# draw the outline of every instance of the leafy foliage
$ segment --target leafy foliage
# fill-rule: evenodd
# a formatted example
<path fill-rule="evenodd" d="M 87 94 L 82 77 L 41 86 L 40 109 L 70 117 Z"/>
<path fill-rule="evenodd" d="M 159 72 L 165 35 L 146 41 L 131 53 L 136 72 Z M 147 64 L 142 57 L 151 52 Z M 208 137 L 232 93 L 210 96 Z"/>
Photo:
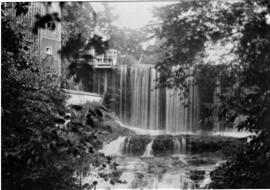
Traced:
<path fill-rule="evenodd" d="M 100 111 L 97 109 L 89 111 L 89 108 L 83 108 L 82 113 L 78 113 L 78 109 L 73 108 L 69 110 L 65 107 L 65 100 L 66 96 L 56 81 L 60 80 L 51 72 L 47 73 L 41 72 L 41 63 L 31 53 L 31 45 L 27 40 L 24 33 L 24 28 L 20 25 L 12 14 L 7 14 L 2 17 L 2 49 L 1 53 L 2 57 L 1 61 L 2 75 L 2 123 L 2 189 L 75 189 L 82 188 L 82 184 L 78 182 L 78 176 L 74 175 L 75 171 L 83 172 L 88 171 L 90 163 L 93 163 L 95 168 L 101 166 L 100 175 L 104 177 L 102 168 L 110 168 L 115 169 L 115 164 L 111 164 L 111 159 L 95 151 L 100 144 L 93 129 L 96 119 L 100 119 Z M 108 172 L 105 176 L 113 182 L 120 181 Z M 88 188 L 92 188 L 98 183 L 93 181 L 93 184 L 85 184 Z M 25 14 L 24 10 L 17 10 L 18 13 Z M 15 4 L 15 9 L 22 8 L 17 4 Z M 2 6 L 2 13 L 6 11 L 4 6 Z M 65 114 L 71 111 L 71 117 Z"/>
<path fill-rule="evenodd" d="M 118 50 L 121 56 L 132 56 L 136 59 L 138 60 L 139 59 L 141 54 L 143 51 L 142 45 L 141 43 L 145 41 L 146 37 L 146 34 L 142 31 L 126 28 L 121 28 L 114 26 L 113 27 L 111 37 L 109 42 L 110 47 Z"/>
<path fill-rule="evenodd" d="M 60 20 L 58 13 L 53 13 L 51 14 L 47 14 L 42 16 L 39 14 L 36 15 L 36 20 L 35 25 L 33 29 L 33 33 L 36 34 L 38 33 L 38 29 L 42 28 L 43 29 L 55 30 L 56 26 L 56 23 L 61 21 Z"/>
<path fill-rule="evenodd" d="M 67 2 L 62 7 L 62 46 L 61 55 L 63 58 L 67 58 L 71 63 L 74 59 L 78 59 L 81 51 L 88 50 L 92 48 L 95 49 L 98 54 L 102 54 L 108 47 L 108 42 L 101 36 L 95 33 L 95 27 L 97 27 L 97 16 L 93 9 L 89 3 L 90 2 Z"/>
<path fill-rule="evenodd" d="M 95 32 L 96 27 L 97 28 L 103 29 L 98 26 L 107 20 L 100 21 L 98 16 L 91 6 L 89 2 L 65 2 L 62 7 L 62 23 L 61 21 L 62 29 L 62 46 L 61 50 L 62 64 L 62 73 L 67 80 L 74 76 L 75 80 L 70 83 L 74 83 L 73 84 L 81 81 L 86 79 L 83 78 L 85 72 L 90 72 L 93 68 L 86 62 L 91 60 L 94 58 L 90 55 L 84 53 L 91 49 L 95 50 L 97 54 L 101 54 L 105 52 L 109 47 L 109 42 L 101 36 Z M 72 84 L 65 83 L 61 84 L 66 88 L 70 88 Z M 77 61 L 81 58 L 84 61 Z"/>
<path fill-rule="evenodd" d="M 192 65 L 199 69 L 199 73 L 196 77 L 196 81 L 200 84 L 205 81 L 211 89 L 214 85 L 217 78 L 226 82 L 216 105 L 211 104 L 207 106 L 209 113 L 205 117 L 218 117 L 219 121 L 225 123 L 226 127 L 233 126 L 238 129 L 244 129 L 257 135 L 251 137 L 251 141 L 241 148 L 233 158 L 219 168 L 212 174 L 213 182 L 210 186 L 212 188 L 254 188 L 269 187 L 269 166 L 270 139 L 269 126 L 270 100 L 269 96 L 270 78 L 269 60 L 270 36 L 270 26 L 267 20 L 270 14 L 270 6 L 269 1 L 262 0 L 250 1 L 249 0 L 240 2 L 204 1 L 185 1 L 157 10 L 157 15 L 162 22 L 161 26 L 156 28 L 156 35 L 166 40 L 162 47 L 165 53 L 165 59 L 156 66 L 158 70 L 165 73 L 160 79 L 161 83 L 167 86 L 187 89 L 187 79 L 189 76 L 189 70 Z M 205 59 L 207 56 L 207 47 L 209 43 L 216 44 L 221 43 L 220 47 L 228 45 L 232 46 L 227 54 L 232 56 L 232 59 L 224 59 L 218 62 L 223 66 L 206 65 L 213 63 Z"/>
<path fill-rule="evenodd" d="M 166 6 L 166 7 L 157 8 L 154 13 L 159 20 L 161 20 L 161 24 L 154 28 L 153 29 L 157 37 L 165 41 L 161 46 L 162 50 L 164 53 L 164 59 L 157 64 L 156 68 L 164 74 L 160 77 L 159 82 L 164 85 L 169 87 L 176 86 L 185 89 L 187 85 L 187 79 L 189 76 L 191 66 L 195 66 L 202 63 L 202 59 L 201 58 L 205 56 L 205 43 L 209 41 L 215 42 L 228 34 L 227 33 L 233 29 L 227 27 L 225 31 L 223 22 L 224 18 L 220 18 L 220 13 L 225 11 L 227 8 L 220 8 L 222 3 L 218 0 L 216 4 L 211 1 L 184 1 L 179 3 Z"/>
<path fill-rule="evenodd" d="M 270 175 L 269 170 L 270 164 L 269 166 L 270 161 L 269 150 L 269 136 L 261 136 L 251 141 L 246 145 L 236 152 L 233 158 L 220 166 L 210 174 L 212 181 L 208 186 L 208 188 L 222 188 L 226 189 L 237 188 L 269 188 L 269 179 Z"/>
<path fill-rule="evenodd" d="M 250 10 L 245 14 L 248 16 L 238 17 L 238 25 L 243 24 L 242 33 L 236 52 L 239 56 L 239 63 L 241 67 L 240 74 L 234 86 L 225 94 L 221 98 L 221 103 L 219 106 L 219 115 L 220 119 L 224 119 L 228 122 L 234 123 L 238 120 L 239 121 L 235 126 L 239 129 L 245 129 L 257 134 L 235 157 L 234 159 L 221 166 L 217 171 L 212 174 L 214 181 L 211 186 L 215 188 L 223 187 L 228 188 L 236 187 L 247 188 L 270 188 L 269 180 L 270 175 L 269 171 L 270 165 L 269 152 L 270 154 L 269 128 L 270 98 L 269 94 L 270 80 L 269 69 L 270 27 L 266 20 L 266 15 L 270 13 L 270 4 L 266 1 L 259 1 L 253 2 L 249 1 L 246 5 L 242 5 L 244 10 Z M 224 179 L 216 178 L 217 174 L 219 176 L 226 176 Z"/>
<path fill-rule="evenodd" d="M 62 43 L 65 44 L 70 36 L 77 36 L 75 35 L 81 34 L 84 38 L 88 38 L 92 35 L 95 24 L 95 20 L 96 18 L 95 14 L 92 9 L 92 8 L 88 6 L 90 5 L 86 3 L 66 2 L 62 7 L 62 37 Z"/>

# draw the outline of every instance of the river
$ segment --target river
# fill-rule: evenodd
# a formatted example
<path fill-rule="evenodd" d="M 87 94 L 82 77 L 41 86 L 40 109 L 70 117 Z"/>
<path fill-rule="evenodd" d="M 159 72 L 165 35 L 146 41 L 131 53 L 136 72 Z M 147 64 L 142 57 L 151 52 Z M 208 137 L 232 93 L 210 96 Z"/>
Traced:
<path fill-rule="evenodd" d="M 170 135 L 189 134 L 194 135 L 201 134 L 207 127 L 207 134 L 211 136 L 215 134 L 227 134 L 239 136 L 244 136 L 234 130 L 225 128 L 221 129 L 217 123 L 211 123 L 206 127 L 199 122 L 200 118 L 200 110 L 204 92 L 200 89 L 199 85 L 194 83 L 192 74 L 189 83 L 189 92 L 188 97 L 180 99 L 180 90 L 163 88 L 156 88 L 156 79 L 161 75 L 150 65 L 136 65 L 130 66 L 124 65 L 115 70 L 95 70 L 89 75 L 89 79 L 83 86 L 83 90 L 96 93 L 103 94 L 105 98 L 105 103 L 111 110 L 122 127 L 126 127 L 137 132 L 138 135 L 147 135 L 152 139 L 139 146 L 130 143 L 130 137 L 121 136 L 111 142 L 104 143 L 103 149 L 99 151 L 106 155 L 111 156 L 115 162 L 119 164 L 119 169 L 121 173 L 120 179 L 126 183 L 112 185 L 107 181 L 91 176 L 84 178 L 84 182 L 91 183 L 94 179 L 99 182 L 96 188 L 168 188 L 187 189 L 202 188 L 210 182 L 210 178 L 209 173 L 221 163 L 225 161 L 222 158 L 211 153 L 207 153 L 195 154 L 188 150 L 186 145 L 185 138 L 174 138 L 170 136 L 173 150 L 167 151 L 165 143 L 163 149 L 166 153 L 156 154 L 156 150 L 153 150 L 153 146 L 157 146 L 154 141 L 157 135 Z M 211 92 L 211 98 L 214 102 L 215 96 L 215 92 Z"/>
<path fill-rule="evenodd" d="M 105 181 L 101 178 L 96 178 L 92 176 L 84 178 L 84 183 L 90 183 L 94 181 L 98 181 L 97 188 L 104 188 L 108 189 L 121 188 L 139 188 L 156 189 L 165 188 L 188 189 L 193 189 L 204 188 L 210 181 L 210 172 L 215 169 L 218 165 L 224 161 L 218 155 L 205 153 L 197 154 L 193 154 L 185 147 L 185 140 L 173 140 L 173 153 L 160 156 L 153 155 L 153 140 L 147 143 L 145 147 L 141 147 L 143 150 L 140 156 L 136 151 L 132 150 L 129 137 L 121 136 L 108 144 L 104 144 L 103 149 L 99 151 L 110 157 L 112 157 L 114 162 L 119 163 L 118 169 L 121 173 L 120 180 L 125 183 L 117 183 L 113 185 L 108 181 Z"/>

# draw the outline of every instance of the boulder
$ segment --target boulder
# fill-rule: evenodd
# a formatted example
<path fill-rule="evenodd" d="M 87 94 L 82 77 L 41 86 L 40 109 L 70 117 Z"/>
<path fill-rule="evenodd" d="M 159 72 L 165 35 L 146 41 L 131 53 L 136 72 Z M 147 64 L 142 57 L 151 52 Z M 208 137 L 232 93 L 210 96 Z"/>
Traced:
<path fill-rule="evenodd" d="M 152 150 L 154 156 L 166 156 L 174 154 L 181 154 L 189 153 L 193 154 L 212 153 L 218 153 L 226 157 L 233 153 L 229 151 L 236 151 L 237 147 L 241 146 L 246 140 L 245 138 L 242 139 L 230 137 L 216 136 L 189 135 L 177 135 L 179 136 L 165 135 L 154 136 L 144 135 L 131 135 L 126 139 L 124 152 L 126 155 L 139 156 L 143 155 L 145 151 L 147 145 L 153 140 Z"/>
<path fill-rule="evenodd" d="M 126 155 L 139 156 L 143 155 L 145 151 L 147 144 L 149 144 L 151 142 L 152 138 L 150 136 L 144 135 L 138 135 L 140 136 L 135 135 L 133 136 L 129 136 L 131 137 L 127 138 L 125 145 L 126 144 L 124 152 Z"/>

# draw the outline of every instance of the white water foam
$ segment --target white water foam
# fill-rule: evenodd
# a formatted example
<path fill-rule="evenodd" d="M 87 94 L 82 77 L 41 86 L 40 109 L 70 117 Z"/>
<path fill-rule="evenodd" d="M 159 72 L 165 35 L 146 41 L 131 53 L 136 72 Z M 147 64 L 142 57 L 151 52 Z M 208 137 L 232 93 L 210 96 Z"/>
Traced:
<path fill-rule="evenodd" d="M 153 139 L 149 144 L 147 144 L 144 154 L 141 156 L 146 158 L 149 157 L 153 157 L 153 151 L 152 147 L 153 143 Z"/>
<path fill-rule="evenodd" d="M 144 129 L 136 127 L 129 126 L 124 124 L 120 121 L 119 120 L 115 120 L 121 127 L 126 128 L 133 131 L 138 135 L 147 135 L 151 136 L 168 135 L 176 136 L 179 135 L 200 135 L 201 133 L 201 131 L 197 132 L 198 133 L 192 132 L 184 132 L 172 133 L 162 130 L 154 130 Z M 221 131 L 219 132 L 213 132 L 208 134 L 210 135 L 217 136 L 221 136 L 239 138 L 244 138 L 253 135 L 252 133 L 244 131 Z"/>
<path fill-rule="evenodd" d="M 121 127 L 126 128 L 133 131 L 138 135 L 147 135 L 151 136 L 168 135 L 174 135 L 172 136 L 181 135 L 197 135 L 197 133 L 189 132 L 185 132 L 173 133 L 167 132 L 164 130 L 156 130 L 144 129 L 136 127 L 129 126 L 124 124 L 120 121 L 119 120 L 115 120 Z"/>
<path fill-rule="evenodd" d="M 102 153 L 104 153 L 107 157 L 108 155 L 115 156 L 120 156 L 122 154 L 124 147 L 125 141 L 127 137 L 125 136 L 121 136 L 119 137 L 115 140 L 109 143 L 104 145 L 102 150 L 98 151 Z"/>
<path fill-rule="evenodd" d="M 245 131 L 221 131 L 219 132 L 215 132 L 211 134 L 214 136 L 221 136 L 232 137 L 239 138 L 243 138 L 253 135 L 252 133 Z"/>

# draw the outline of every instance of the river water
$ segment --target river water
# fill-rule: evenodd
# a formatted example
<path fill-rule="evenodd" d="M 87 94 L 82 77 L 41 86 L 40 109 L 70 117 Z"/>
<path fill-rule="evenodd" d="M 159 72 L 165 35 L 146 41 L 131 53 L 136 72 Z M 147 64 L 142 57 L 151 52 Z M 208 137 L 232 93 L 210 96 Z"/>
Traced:
<path fill-rule="evenodd" d="M 129 144 L 128 137 L 120 137 L 115 140 L 107 144 L 104 144 L 103 149 L 99 151 L 110 157 L 112 157 L 115 162 L 119 164 L 118 171 L 121 172 L 120 179 L 123 183 L 117 183 L 113 185 L 108 181 L 90 176 L 84 178 L 84 183 L 91 183 L 94 181 L 98 181 L 97 188 L 113 189 L 126 188 L 133 189 L 133 188 L 156 189 L 164 188 L 185 189 L 193 189 L 204 188 L 210 181 L 210 172 L 216 168 L 223 160 L 219 157 L 212 154 L 191 154 L 185 147 L 185 141 L 174 141 L 175 150 L 172 154 L 161 156 L 154 156 L 152 148 L 153 140 L 144 147 L 141 148 L 145 151 L 140 155 L 134 156 L 128 149 Z M 202 171 L 205 172 L 196 179 L 191 177 L 193 171 Z"/>
<path fill-rule="evenodd" d="M 216 122 L 200 123 L 201 115 L 200 111 L 203 103 L 213 103 L 216 99 L 216 92 L 221 90 L 219 89 L 215 89 L 211 92 L 206 91 L 201 85 L 194 82 L 194 74 L 190 73 L 189 82 L 189 92 L 187 97 L 182 97 L 180 89 L 156 88 L 157 83 L 156 80 L 161 76 L 152 65 L 138 64 L 140 65 L 122 65 L 113 70 L 94 70 L 85 77 L 81 90 L 92 92 L 104 95 L 104 102 L 109 109 L 114 113 L 116 118 L 120 121 L 122 125 L 128 127 L 136 129 L 140 129 L 146 133 L 173 134 L 198 133 L 205 131 L 208 133 L 236 135 L 236 130 L 222 127 Z"/>
<path fill-rule="evenodd" d="M 156 88 L 156 80 L 160 75 L 152 66 L 146 65 L 135 65 L 131 66 L 123 65 L 116 70 L 97 70 L 92 72 L 83 86 L 83 90 L 96 93 L 103 94 L 105 98 L 105 103 L 115 115 L 121 126 L 129 128 L 137 132 L 137 134 L 146 134 L 152 137 L 159 135 L 198 134 L 206 128 L 200 122 L 200 111 L 203 92 L 193 80 L 192 74 L 189 81 L 189 92 L 188 97 L 181 99 L 180 91 L 175 89 L 160 88 Z M 187 189 L 202 188 L 210 182 L 209 173 L 220 164 L 224 160 L 212 154 L 191 154 L 186 148 L 185 143 L 185 139 L 177 140 L 173 139 L 174 151 L 169 154 L 158 156 L 153 154 L 153 140 L 141 147 L 141 153 L 134 155 L 129 146 L 129 137 L 121 137 L 105 144 L 100 152 L 112 157 L 115 162 L 119 164 L 119 169 L 121 173 L 120 179 L 126 183 L 112 185 L 107 181 L 91 176 L 84 178 L 84 182 L 98 181 L 97 188 L 168 188 Z M 218 123 L 211 123 L 208 127 L 208 134 L 224 134 L 237 135 L 241 134 L 229 129 L 221 129 Z M 208 93 L 212 102 L 215 98 L 215 92 Z M 201 173 L 200 177 L 192 175 L 195 172 Z"/>
<path fill-rule="evenodd" d="M 190 79 L 190 94 L 187 99 L 180 100 L 180 90 L 163 88 L 156 88 L 157 83 L 156 81 L 160 74 L 156 71 L 152 65 L 145 65 L 141 64 L 131 66 L 125 65 L 119 66 L 118 70 L 96 70 L 91 73 L 93 80 L 86 85 L 84 90 L 101 94 L 107 94 L 113 101 L 107 104 L 116 115 L 117 118 L 125 125 L 151 131 L 160 130 L 167 134 L 177 133 L 181 133 L 200 130 L 199 125 L 199 117 L 200 101 L 198 87 Z"/>

